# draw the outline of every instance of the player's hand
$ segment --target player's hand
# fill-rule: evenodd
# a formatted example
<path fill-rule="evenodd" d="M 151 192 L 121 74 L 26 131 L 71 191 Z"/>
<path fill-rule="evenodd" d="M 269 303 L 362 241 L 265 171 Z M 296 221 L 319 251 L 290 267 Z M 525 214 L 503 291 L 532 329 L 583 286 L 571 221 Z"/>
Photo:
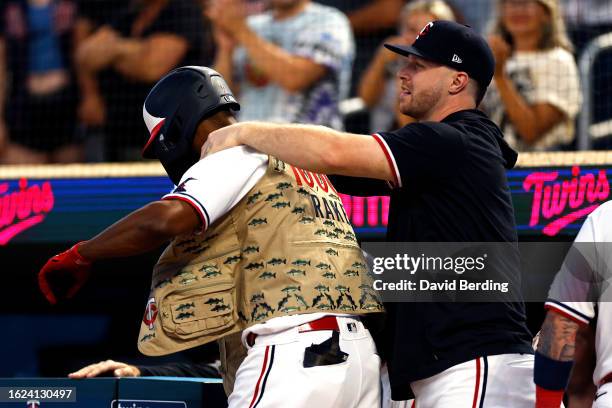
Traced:
<path fill-rule="evenodd" d="M 256 126 L 256 123 L 243 122 L 230 125 L 212 132 L 209 135 L 201 150 L 201 159 L 216 152 L 227 149 L 232 147 L 239 146 L 243 144 L 240 139 L 249 129 L 252 126 Z"/>
<path fill-rule="evenodd" d="M 38 274 L 38 282 L 41 291 L 45 297 L 51 304 L 55 304 L 60 300 L 68 299 L 74 296 L 87 280 L 90 274 L 91 262 L 78 253 L 78 246 L 80 243 L 75 245 L 68 250 L 50 258 Z"/>
<path fill-rule="evenodd" d="M 73 379 L 90 378 L 105 374 L 112 372 L 112 375 L 116 377 L 139 377 L 141 374 L 140 370 L 135 366 L 124 363 L 111 360 L 104 361 L 86 366 L 75 372 L 69 374 L 68 377 Z"/>

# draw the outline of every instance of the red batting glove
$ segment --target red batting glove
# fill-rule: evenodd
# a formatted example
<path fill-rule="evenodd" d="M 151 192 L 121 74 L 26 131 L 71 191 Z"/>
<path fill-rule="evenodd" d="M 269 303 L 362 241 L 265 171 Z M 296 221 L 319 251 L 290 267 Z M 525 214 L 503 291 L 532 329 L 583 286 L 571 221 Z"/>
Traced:
<path fill-rule="evenodd" d="M 60 300 L 68 299 L 75 295 L 86 282 L 90 274 L 91 262 L 78 253 L 78 246 L 82 243 L 77 243 L 68 250 L 50 258 L 38 274 L 38 280 L 40 289 L 44 296 L 51 304 L 55 304 Z"/>

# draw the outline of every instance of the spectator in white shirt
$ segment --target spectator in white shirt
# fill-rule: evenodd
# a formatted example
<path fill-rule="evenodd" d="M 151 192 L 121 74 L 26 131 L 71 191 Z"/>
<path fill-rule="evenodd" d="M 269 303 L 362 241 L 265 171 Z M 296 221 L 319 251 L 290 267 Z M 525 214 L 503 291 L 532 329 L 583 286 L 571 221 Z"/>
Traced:
<path fill-rule="evenodd" d="M 578 72 L 559 6 L 558 0 L 498 0 L 499 13 L 489 41 L 496 60 L 494 86 L 490 88 L 483 106 L 490 116 L 501 128 L 508 142 L 518 150 L 553 150 L 574 140 L 574 120 L 581 106 L 581 99 Z"/>

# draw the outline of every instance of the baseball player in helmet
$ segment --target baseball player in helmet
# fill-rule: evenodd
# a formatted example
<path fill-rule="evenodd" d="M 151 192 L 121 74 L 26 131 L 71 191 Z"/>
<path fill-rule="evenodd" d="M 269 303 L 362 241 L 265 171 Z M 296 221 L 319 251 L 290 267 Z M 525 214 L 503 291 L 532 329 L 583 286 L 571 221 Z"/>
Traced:
<path fill-rule="evenodd" d="M 150 133 L 142 155 L 159 160 L 176 186 L 172 192 L 125 217 L 92 239 L 81 243 L 50 259 L 39 274 L 40 289 L 51 303 L 74 295 L 86 281 L 93 261 L 142 253 L 171 240 L 153 271 L 150 293 L 137 342 L 141 352 L 148 355 L 163 355 L 219 340 L 226 377 L 231 379 L 243 345 L 249 351 L 237 370 L 229 407 L 317 406 L 322 407 L 372 407 L 380 404 L 379 360 L 371 335 L 358 316 L 382 311 L 381 303 L 371 286 L 365 263 L 341 202 L 328 177 L 299 169 L 243 146 L 199 159 L 199 152 L 210 132 L 235 122 L 232 111 L 240 108 L 220 74 L 204 67 L 183 67 L 169 73 L 154 86 L 144 103 L 143 116 Z"/>

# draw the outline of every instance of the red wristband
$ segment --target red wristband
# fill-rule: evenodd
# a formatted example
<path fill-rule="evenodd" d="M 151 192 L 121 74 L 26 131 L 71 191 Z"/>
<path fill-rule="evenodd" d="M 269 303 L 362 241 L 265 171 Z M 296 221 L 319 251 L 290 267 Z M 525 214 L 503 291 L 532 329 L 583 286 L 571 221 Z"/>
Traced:
<path fill-rule="evenodd" d="M 562 402 L 564 390 L 548 390 L 536 385 L 536 401 L 535 408 L 559 408 Z"/>

